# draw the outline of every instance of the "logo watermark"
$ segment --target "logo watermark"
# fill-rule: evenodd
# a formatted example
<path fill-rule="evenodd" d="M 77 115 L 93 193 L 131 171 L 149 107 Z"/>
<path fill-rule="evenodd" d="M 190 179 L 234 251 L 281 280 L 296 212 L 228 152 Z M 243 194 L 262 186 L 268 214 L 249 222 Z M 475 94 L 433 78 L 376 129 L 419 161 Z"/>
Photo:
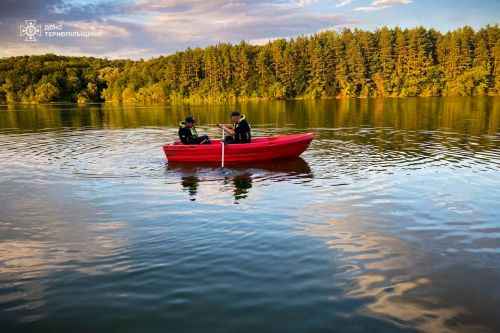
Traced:
<path fill-rule="evenodd" d="M 25 37 L 25 41 L 37 41 L 36 36 L 37 36 L 41 37 L 41 25 L 36 25 L 36 20 L 25 20 L 25 25 L 20 25 L 20 37 L 26 36 Z"/>
<path fill-rule="evenodd" d="M 42 30 L 42 25 L 36 25 L 37 20 L 25 20 L 25 25 L 20 25 L 20 37 L 25 37 L 25 41 L 37 41 L 37 36 L 47 38 L 61 37 L 65 38 L 70 37 L 82 38 L 97 37 L 102 37 L 102 30 L 94 31 L 95 30 L 87 31 L 66 31 L 62 24 L 44 24 Z"/>

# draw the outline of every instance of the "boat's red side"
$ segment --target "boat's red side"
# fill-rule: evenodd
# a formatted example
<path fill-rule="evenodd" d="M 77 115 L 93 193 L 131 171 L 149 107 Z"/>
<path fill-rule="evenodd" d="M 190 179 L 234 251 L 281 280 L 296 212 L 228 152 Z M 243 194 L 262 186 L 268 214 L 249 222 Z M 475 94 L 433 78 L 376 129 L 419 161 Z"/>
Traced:
<path fill-rule="evenodd" d="M 313 133 L 261 138 L 254 138 L 251 143 L 245 144 L 235 144 L 225 145 L 225 162 L 229 163 L 259 161 L 297 157 L 307 149 L 314 137 Z M 221 162 L 222 145 L 219 140 L 212 140 L 212 144 L 208 145 L 184 145 L 178 141 L 172 144 L 163 146 L 167 159 L 171 162 Z"/>

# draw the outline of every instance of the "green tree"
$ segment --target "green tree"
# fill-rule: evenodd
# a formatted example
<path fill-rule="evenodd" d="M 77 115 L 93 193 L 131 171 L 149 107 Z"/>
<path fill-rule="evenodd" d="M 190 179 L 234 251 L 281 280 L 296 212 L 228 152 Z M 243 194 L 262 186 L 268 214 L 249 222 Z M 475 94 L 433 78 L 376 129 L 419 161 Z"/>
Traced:
<path fill-rule="evenodd" d="M 217 101 L 252 98 L 320 98 L 386 96 L 402 97 L 410 96 L 500 95 L 500 30 L 498 25 L 488 25 L 476 31 L 467 26 L 443 34 L 435 29 L 414 28 L 406 29 L 383 27 L 375 31 L 366 31 L 345 29 L 341 32 L 326 31 L 310 36 L 299 36 L 294 39 L 278 39 L 263 45 L 251 45 L 243 41 L 236 45 L 222 43 L 204 48 L 189 49 L 147 60 L 111 60 L 88 57 L 68 57 L 51 54 L 0 58 L 0 101 L 10 103 L 30 103 L 60 101 L 152 102 Z"/>
<path fill-rule="evenodd" d="M 49 82 L 47 83 L 43 83 L 36 88 L 35 91 L 35 98 L 36 102 L 41 103 L 46 103 L 54 101 L 56 97 L 57 97 L 59 93 L 59 89 L 53 84 Z"/>

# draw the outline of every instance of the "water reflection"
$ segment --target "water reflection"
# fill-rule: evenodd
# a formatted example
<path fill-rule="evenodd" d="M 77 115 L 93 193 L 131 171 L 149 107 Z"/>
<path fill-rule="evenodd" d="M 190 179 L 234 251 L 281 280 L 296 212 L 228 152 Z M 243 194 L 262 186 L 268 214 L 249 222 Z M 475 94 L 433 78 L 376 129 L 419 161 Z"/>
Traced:
<path fill-rule="evenodd" d="M 91 326 L 85 331 L 102 332 L 92 319 L 104 312 L 111 323 L 128 322 L 143 328 L 150 322 L 230 323 L 229 317 L 291 331 L 325 331 L 334 326 L 345 333 L 371 329 L 375 332 L 423 331 L 428 332 L 499 332 L 498 311 L 500 305 L 499 262 L 500 134 L 500 98 L 480 98 L 331 100 L 327 101 L 281 101 L 265 103 L 246 103 L 236 106 L 250 117 L 257 135 L 275 135 L 314 131 L 318 137 L 300 159 L 226 167 L 225 175 L 218 165 L 167 164 L 161 146 L 176 139 L 178 119 L 190 113 L 200 119 L 201 128 L 219 137 L 211 125 L 225 119 L 234 105 L 188 106 L 140 106 L 100 105 L 0 106 L 0 309 L 0 327 L 3 319 L 52 323 L 63 313 Z M 71 330 L 73 322 L 64 322 L 60 330 Z"/>
<path fill-rule="evenodd" d="M 460 192 L 460 179 L 450 179 L 448 184 L 443 185 L 447 190 L 434 188 L 431 183 L 419 184 L 422 179 L 404 179 L 404 191 L 398 190 L 399 185 L 394 183 L 394 177 L 373 177 L 339 191 L 338 197 L 326 202 L 310 205 L 308 211 L 302 210 L 298 212 L 298 218 L 306 233 L 324 242 L 332 250 L 332 256 L 341 262 L 342 271 L 336 278 L 336 285 L 344 289 L 346 298 L 368 302 L 360 312 L 384 319 L 400 327 L 416 329 L 425 332 L 495 332 L 498 327 L 497 315 L 493 309 L 498 307 L 498 294 L 496 286 L 498 282 L 498 256 L 490 252 L 487 247 L 498 249 L 498 245 L 492 245 L 489 233 L 493 232 L 492 238 L 498 238 L 498 223 L 495 228 L 492 224 L 499 210 L 488 211 L 493 204 L 491 200 L 480 197 L 465 203 L 465 208 L 477 205 L 485 205 L 480 210 L 484 215 L 481 220 L 473 209 L 461 209 L 453 214 L 448 207 L 430 203 L 426 205 L 424 199 L 435 191 Z M 468 247 L 476 249 L 474 255 L 467 254 Z M 413 200 L 409 200 L 402 193 L 412 193 Z M 456 182 L 457 189 L 448 185 Z M 450 203 L 451 208 L 455 211 L 455 203 Z M 412 207 L 418 201 L 419 208 Z M 479 241 L 485 245 L 474 245 Z M 413 181 L 419 187 L 412 187 Z M 457 223 L 459 217 L 463 222 Z M 483 307 L 483 311 L 476 310 Z"/>
<path fill-rule="evenodd" d="M 61 292 L 68 290 L 68 281 L 75 276 L 103 276 L 107 274 L 128 271 L 129 265 L 122 252 L 129 245 L 128 238 L 124 231 L 127 227 L 127 223 L 111 219 L 108 211 L 97 210 L 67 191 L 66 187 L 50 182 L 51 186 L 45 187 L 43 182 L 37 182 L 29 178 L 29 184 L 3 180 L 0 193 L 0 307 L 3 313 L 0 317 L 0 327 L 5 323 L 5 319 L 12 318 L 21 322 L 30 322 L 39 320 L 48 314 L 46 308 L 52 301 L 49 289 L 52 284 L 59 285 Z M 71 214 L 67 213 L 67 207 L 72 207 Z"/>
<path fill-rule="evenodd" d="M 247 198 L 249 190 L 252 188 L 252 178 L 250 173 L 244 173 L 233 178 L 233 183 L 235 188 L 234 190 L 234 194 L 235 202 L 238 202 L 238 200 Z"/>
<path fill-rule="evenodd" d="M 380 129 L 378 140 L 386 147 L 391 148 L 386 133 L 383 129 L 394 129 L 399 140 L 392 143 L 405 146 L 405 134 L 426 129 L 429 133 L 422 133 L 422 139 L 432 139 L 432 131 L 442 131 L 466 134 L 472 136 L 495 135 L 500 123 L 500 98 L 496 97 L 461 98 L 432 98 L 329 100 L 305 101 L 275 101 L 212 105 L 128 105 L 98 104 L 89 106 L 69 105 L 0 105 L 0 130 L 5 131 L 48 131 L 59 128 L 97 129 L 108 128 L 164 127 L 176 128 L 180 119 L 184 118 L 187 113 L 196 116 L 201 130 L 205 127 L 211 129 L 216 123 L 228 120 L 228 113 L 236 108 L 246 114 L 256 129 L 268 130 L 281 129 L 289 130 L 314 129 L 321 132 L 325 138 L 336 138 L 335 132 L 328 130 L 338 128 L 357 129 L 369 126 Z M 213 134 L 219 133 L 213 129 Z"/>
<path fill-rule="evenodd" d="M 313 174 L 309 165 L 304 159 L 300 158 L 287 159 L 274 161 L 231 165 L 225 167 L 224 172 L 218 164 L 210 163 L 203 164 L 177 163 L 168 163 L 166 167 L 165 175 L 167 179 L 178 178 L 184 191 L 188 193 L 189 201 L 196 201 L 200 191 L 200 184 L 205 183 L 221 182 L 222 187 L 232 187 L 234 202 L 238 204 L 241 200 L 249 198 L 254 182 L 262 183 L 273 182 L 298 182 L 303 183 L 313 180 Z"/>
<path fill-rule="evenodd" d="M 182 179 L 181 183 L 183 187 L 183 189 L 187 191 L 189 195 L 191 201 L 195 201 L 196 199 L 197 190 L 199 186 L 200 179 L 198 177 L 194 176 L 184 176 L 180 178 Z"/>

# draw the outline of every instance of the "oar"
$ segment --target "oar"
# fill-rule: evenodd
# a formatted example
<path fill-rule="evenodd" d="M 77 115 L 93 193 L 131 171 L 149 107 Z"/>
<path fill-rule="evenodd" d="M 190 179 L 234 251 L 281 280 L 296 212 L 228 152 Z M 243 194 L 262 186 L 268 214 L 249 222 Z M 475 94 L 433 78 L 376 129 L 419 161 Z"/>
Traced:
<path fill-rule="evenodd" d="M 224 129 L 222 129 L 222 134 L 221 141 L 222 149 L 221 166 L 222 173 L 224 173 L 224 155 L 225 151 L 224 136 Z"/>

